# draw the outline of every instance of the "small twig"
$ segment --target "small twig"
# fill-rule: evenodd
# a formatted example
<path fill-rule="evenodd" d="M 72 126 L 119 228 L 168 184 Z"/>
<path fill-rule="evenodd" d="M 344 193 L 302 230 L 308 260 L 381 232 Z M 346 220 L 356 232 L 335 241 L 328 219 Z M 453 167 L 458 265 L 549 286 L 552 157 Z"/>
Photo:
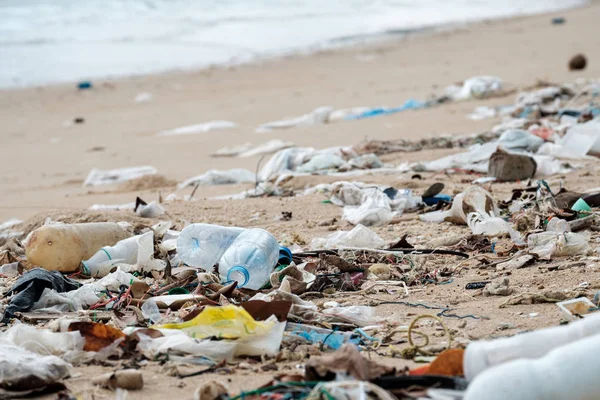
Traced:
<path fill-rule="evenodd" d="M 194 198 L 194 195 L 200 184 L 200 182 L 197 182 L 191 194 L 190 195 L 190 200 L 192 200 L 193 196 Z"/>
<path fill-rule="evenodd" d="M 255 173 L 255 192 L 259 185 L 258 175 L 259 173 L 260 166 L 265 156 L 264 154 L 258 161 L 256 166 Z"/>

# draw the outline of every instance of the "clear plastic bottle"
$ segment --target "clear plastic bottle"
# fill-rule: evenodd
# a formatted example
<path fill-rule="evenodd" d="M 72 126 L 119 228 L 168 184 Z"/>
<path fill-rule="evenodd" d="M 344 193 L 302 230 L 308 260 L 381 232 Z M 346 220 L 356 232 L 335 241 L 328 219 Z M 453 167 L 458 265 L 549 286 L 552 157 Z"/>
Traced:
<path fill-rule="evenodd" d="M 117 263 L 130 264 L 136 264 L 141 259 L 150 259 L 154 253 L 154 239 L 153 230 L 140 235 L 134 236 L 120 241 L 113 246 L 104 247 L 99 250 L 90 258 L 82 262 L 81 272 L 86 276 L 99 277 L 103 277 L 109 274 L 112 269 L 116 267 L 113 265 Z"/>
<path fill-rule="evenodd" d="M 257 229 L 250 229 L 240 234 L 225 252 L 219 263 L 219 272 L 222 278 L 227 281 L 237 281 L 239 287 L 257 290 L 261 288 L 269 281 L 270 275 L 274 269 L 278 261 L 280 249 L 278 242 L 271 234 L 264 230 L 256 228 Z"/>
<path fill-rule="evenodd" d="M 233 242 L 245 229 L 236 227 L 225 227 L 216 225 L 200 223 L 196 223 L 188 226 L 182 230 L 177 240 L 177 252 L 181 260 L 189 266 L 201 268 L 205 270 L 212 270 L 212 268 L 221 258 L 228 248 Z"/>

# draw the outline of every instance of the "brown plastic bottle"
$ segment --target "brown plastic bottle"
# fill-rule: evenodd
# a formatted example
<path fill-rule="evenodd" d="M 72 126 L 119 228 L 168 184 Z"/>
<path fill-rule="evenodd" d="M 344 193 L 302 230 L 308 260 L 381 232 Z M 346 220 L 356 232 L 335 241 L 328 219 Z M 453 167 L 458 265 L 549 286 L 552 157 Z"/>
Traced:
<path fill-rule="evenodd" d="M 31 233 L 25 246 L 27 260 L 31 263 L 42 267 L 47 270 L 56 270 L 62 272 L 75 272 L 80 266 L 81 261 L 86 260 L 101 248 L 105 246 L 112 246 L 122 239 L 129 238 L 132 234 L 115 222 L 103 222 L 101 223 L 59 224 L 42 226 Z"/>

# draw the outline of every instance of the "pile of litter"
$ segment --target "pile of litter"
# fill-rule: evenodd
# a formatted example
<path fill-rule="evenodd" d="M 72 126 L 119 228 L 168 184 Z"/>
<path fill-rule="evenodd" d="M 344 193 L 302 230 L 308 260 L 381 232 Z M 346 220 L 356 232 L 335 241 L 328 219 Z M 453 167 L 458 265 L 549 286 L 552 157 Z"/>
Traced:
<path fill-rule="evenodd" d="M 248 182 L 254 187 L 237 196 L 242 199 L 271 196 L 322 197 L 321 207 L 330 207 L 347 226 L 341 230 L 336 219 L 319 225 L 327 233 L 305 240 L 273 230 L 186 221 L 170 211 L 180 194 L 147 202 L 138 197 L 135 202 L 114 206 L 94 205 L 94 209 L 108 210 L 104 220 L 62 222 L 48 218 L 45 222 L 12 220 L 0 224 L 0 316 L 0 397 L 66 393 L 75 367 L 92 364 L 111 365 L 113 370 L 90 381 L 107 390 L 143 390 L 148 366 L 160 365 L 165 374 L 182 379 L 203 374 L 228 374 L 231 370 L 280 371 L 270 383 L 239 394 L 213 380 L 195 389 L 194 398 L 395 399 L 588 399 L 600 390 L 590 371 L 599 328 L 600 285 L 586 282 L 574 287 L 567 281 L 561 291 L 542 287 L 524 290 L 515 279 L 517 270 L 539 270 L 549 274 L 598 262 L 600 188 L 578 191 L 554 176 L 597 163 L 600 152 L 600 111 L 595 102 L 600 86 L 592 81 L 572 85 L 543 85 L 517 94 L 515 104 L 477 115 L 504 115 L 505 121 L 484 133 L 459 137 L 442 137 L 416 141 L 368 141 L 355 145 L 323 149 L 305 148 L 281 141 L 221 150 L 214 155 L 248 157 L 277 152 L 255 172 L 242 169 L 212 170 L 182 182 L 178 190 L 190 192 L 183 200 L 192 205 L 197 186 Z M 504 297 L 499 308 L 552 304 L 554 326 L 562 315 L 565 325 L 523 333 L 510 338 L 474 337 L 459 332 L 470 321 L 484 321 L 497 310 L 466 311 L 448 296 L 441 306 L 421 300 L 428 290 L 440 285 L 468 297 Z M 262 130 L 367 117 L 468 99 L 507 95 L 498 77 L 476 77 L 450 89 L 430 103 L 408 102 L 401 107 L 343 110 L 319 109 L 310 115 L 263 125 Z M 109 185 L 158 173 L 148 166 L 105 171 L 92 170 L 84 186 Z M 397 165 L 382 162 L 383 155 L 455 147 L 466 151 L 437 160 Z M 335 177 L 327 182 L 293 191 L 287 185 L 299 177 Z M 368 183 L 374 173 L 406 177 L 389 185 Z M 436 182 L 425 187 L 407 184 L 442 173 L 449 183 Z M 161 133 L 165 136 L 210 130 L 198 125 Z M 462 190 L 451 190 L 452 177 L 466 176 Z M 391 366 L 382 359 L 405 359 L 404 369 Z M 278 221 L 291 221 L 292 212 L 285 212 Z M 395 307 L 392 314 L 380 312 L 385 305 Z M 520 317 L 535 318 L 539 312 L 521 313 Z M 515 329 L 506 323 L 497 330 Z M 407 307 L 406 316 L 397 307 Z"/>

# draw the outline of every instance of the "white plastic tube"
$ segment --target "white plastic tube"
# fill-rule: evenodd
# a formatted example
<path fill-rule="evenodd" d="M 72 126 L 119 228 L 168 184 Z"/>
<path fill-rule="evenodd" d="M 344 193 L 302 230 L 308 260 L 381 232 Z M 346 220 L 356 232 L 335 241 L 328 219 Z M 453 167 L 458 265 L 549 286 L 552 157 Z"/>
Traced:
<path fill-rule="evenodd" d="M 554 349 L 596 334 L 600 334 L 600 312 L 597 315 L 593 314 L 579 321 L 562 326 L 538 330 L 510 337 L 487 341 L 479 341 L 469 344 L 466 350 L 464 358 L 464 367 L 465 377 L 470 381 L 488 368 L 510 361 L 518 359 L 534 359 L 542 357 Z M 596 338 L 600 341 L 600 337 Z"/>
<path fill-rule="evenodd" d="M 535 360 L 527 359 L 521 359 L 506 363 L 487 370 L 476 378 L 469 386 L 463 400 L 503 400 L 507 399 L 516 400 L 594 400 L 598 399 L 600 392 L 600 380 L 597 373 L 597 358 L 600 351 L 600 333 L 556 348 L 543 357 Z"/>

